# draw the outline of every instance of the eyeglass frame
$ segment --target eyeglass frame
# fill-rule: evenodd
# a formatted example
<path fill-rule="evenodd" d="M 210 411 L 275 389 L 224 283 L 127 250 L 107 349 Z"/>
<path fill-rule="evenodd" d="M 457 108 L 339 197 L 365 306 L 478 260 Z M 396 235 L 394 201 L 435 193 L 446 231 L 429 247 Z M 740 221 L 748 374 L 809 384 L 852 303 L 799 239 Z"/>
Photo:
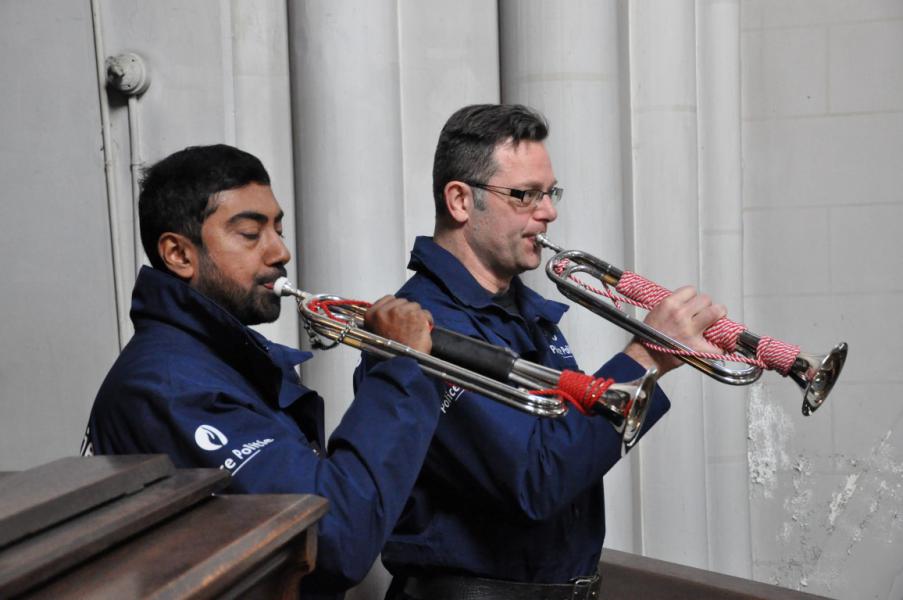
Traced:
<path fill-rule="evenodd" d="M 538 189 L 524 190 L 502 186 L 497 186 L 476 182 L 463 180 L 467 185 L 488 191 L 502 194 L 518 200 L 517 205 L 522 208 L 530 208 L 534 209 L 540 205 L 547 194 L 553 206 L 555 206 L 560 202 L 564 192 L 564 188 L 554 186 L 548 191 Z M 527 200 L 527 194 L 539 194 L 538 199 Z"/>

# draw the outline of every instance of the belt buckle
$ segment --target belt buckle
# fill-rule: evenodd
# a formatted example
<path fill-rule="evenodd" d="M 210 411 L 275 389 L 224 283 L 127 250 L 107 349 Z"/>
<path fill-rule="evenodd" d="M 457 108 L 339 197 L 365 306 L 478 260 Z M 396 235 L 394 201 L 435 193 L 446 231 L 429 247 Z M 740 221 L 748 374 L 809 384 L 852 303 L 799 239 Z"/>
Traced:
<path fill-rule="evenodd" d="M 572 598 L 575 600 L 590 600 L 596 597 L 595 585 L 598 581 L 598 574 L 591 577 L 578 577 L 571 580 L 571 583 L 573 587 Z"/>

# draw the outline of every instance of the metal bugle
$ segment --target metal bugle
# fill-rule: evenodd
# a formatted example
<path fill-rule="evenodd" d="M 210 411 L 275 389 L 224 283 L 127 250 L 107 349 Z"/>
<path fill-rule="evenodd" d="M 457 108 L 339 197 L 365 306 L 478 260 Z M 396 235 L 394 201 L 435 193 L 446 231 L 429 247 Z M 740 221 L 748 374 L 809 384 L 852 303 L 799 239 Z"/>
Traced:
<path fill-rule="evenodd" d="M 273 284 L 273 292 L 280 296 L 292 296 L 296 299 L 300 316 L 315 348 L 330 348 L 341 343 L 383 358 L 403 356 L 413 358 L 424 372 L 455 385 L 474 391 L 516 409 L 540 417 L 558 417 L 567 413 L 567 404 L 560 394 L 543 396 L 536 391 L 558 389 L 564 372 L 520 359 L 513 351 L 438 327 L 432 329 L 432 352 L 428 354 L 363 329 L 363 316 L 369 304 L 323 294 L 313 294 L 294 288 L 286 278 L 280 278 Z M 601 415 L 611 422 L 627 449 L 638 440 L 649 407 L 657 376 L 656 369 L 650 369 L 639 379 L 625 383 L 611 383 L 601 396 L 592 404 L 590 412 Z M 325 344 L 320 336 L 331 340 L 333 344 Z"/>
<path fill-rule="evenodd" d="M 688 347 L 625 313 L 579 282 L 574 280 L 577 273 L 584 273 L 613 288 L 626 297 L 617 287 L 623 275 L 623 271 L 596 257 L 578 250 L 567 250 L 549 241 L 542 233 L 535 237 L 537 245 L 551 249 L 555 254 L 546 264 L 546 274 L 565 296 L 647 342 L 675 351 L 677 357 L 718 381 L 734 385 L 748 385 L 758 380 L 763 370 L 762 366 L 751 365 L 735 368 L 727 366 L 724 360 L 698 356 Z M 808 416 L 822 405 L 836 382 L 846 359 L 848 348 L 847 343 L 841 342 L 825 355 L 816 355 L 800 352 L 793 358 L 792 364 L 786 374 L 803 390 L 802 414 Z M 744 329 L 737 337 L 736 352 L 746 357 L 754 358 L 762 338 Z"/>

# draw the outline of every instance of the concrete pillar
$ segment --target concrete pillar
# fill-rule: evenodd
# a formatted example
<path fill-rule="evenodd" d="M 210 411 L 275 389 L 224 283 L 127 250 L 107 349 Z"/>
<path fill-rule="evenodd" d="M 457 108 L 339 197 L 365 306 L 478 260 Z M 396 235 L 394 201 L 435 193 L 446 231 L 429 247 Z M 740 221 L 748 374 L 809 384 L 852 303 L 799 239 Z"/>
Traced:
<path fill-rule="evenodd" d="M 498 11 L 494 1 L 466 0 L 450 3 L 444 0 L 409 0 L 399 3 L 399 35 L 401 86 L 401 110 L 405 209 L 405 251 L 410 250 L 417 235 L 433 235 L 435 211 L 432 196 L 432 169 L 435 150 L 441 128 L 452 113 L 465 105 L 483 103 L 498 103 L 500 96 L 499 72 Z"/>
<path fill-rule="evenodd" d="M 223 63 L 231 66 L 231 81 L 233 101 L 235 145 L 259 157 L 269 172 L 274 193 L 284 212 L 285 242 L 292 251 L 293 259 L 287 266 L 289 277 L 297 282 L 297 240 L 291 129 L 285 125 L 291 122 L 287 18 L 285 0 L 268 0 L 250 3 L 239 0 L 231 0 L 229 25 L 227 29 L 231 43 L 224 50 L 224 54 L 228 50 L 232 57 Z M 282 314 L 276 322 L 255 327 L 270 339 L 292 346 L 299 344 L 298 317 L 293 304 L 285 300 Z"/>
<path fill-rule="evenodd" d="M 697 6 L 698 46 L 698 99 L 700 242 L 700 287 L 728 307 L 730 319 L 743 323 L 741 155 L 740 122 L 740 9 L 738 0 L 703 0 Z M 750 512 L 747 455 L 747 388 L 726 386 L 705 377 L 703 385 L 708 504 L 709 567 L 716 571 L 742 577 L 751 577 Z"/>
<path fill-rule="evenodd" d="M 397 289 L 404 279 L 403 214 L 396 2 L 385 0 L 364 3 L 345 0 L 325 2 L 289 3 L 289 18 L 296 201 L 299 239 L 296 254 L 300 286 L 310 291 L 371 300 Z M 311 360 L 301 372 L 305 382 L 326 397 L 326 431 L 332 431 L 352 398 L 351 374 L 360 355 L 344 346 Z"/>
<path fill-rule="evenodd" d="M 587 251 L 614 264 L 624 264 L 624 219 L 622 182 L 618 5 L 613 2 L 557 2 L 549 0 L 500 0 L 502 101 L 509 103 L 522 103 L 538 109 L 548 117 L 551 127 L 547 144 L 556 174 L 565 190 L 557 221 L 550 226 L 549 237 L 558 244 Z M 584 308 L 574 305 L 563 320 L 563 329 L 583 369 L 593 370 L 623 348 L 628 337 L 619 329 Z M 607 545 L 633 552 L 636 533 L 633 516 L 634 497 L 630 460 L 625 460 L 606 476 Z M 566 302 L 541 269 L 526 276 L 528 283 L 548 297 Z"/>
<path fill-rule="evenodd" d="M 462 105 L 499 100 L 497 10 L 494 2 L 471 0 L 453 4 L 434 0 L 395 3 L 383 1 L 289 4 L 295 166 L 298 214 L 300 284 L 307 289 L 372 300 L 396 290 L 408 275 L 405 268 L 414 237 L 433 233 L 432 160 L 439 132 L 446 119 Z M 338 348 L 303 370 L 304 380 L 327 398 L 327 431 L 333 428 L 351 400 L 351 374 L 359 355 L 346 348 Z M 365 581 L 348 594 L 349 600 L 382 599 L 389 577 L 378 563 Z"/>
<path fill-rule="evenodd" d="M 671 0 L 628 4 L 632 172 L 636 271 L 671 289 L 687 284 L 698 285 L 700 276 L 697 113 L 696 12 L 693 0 Z M 642 486 L 643 554 L 699 567 L 708 567 L 705 445 L 701 375 L 685 366 L 663 378 L 663 385 L 672 401 L 672 411 L 642 443 Z"/>

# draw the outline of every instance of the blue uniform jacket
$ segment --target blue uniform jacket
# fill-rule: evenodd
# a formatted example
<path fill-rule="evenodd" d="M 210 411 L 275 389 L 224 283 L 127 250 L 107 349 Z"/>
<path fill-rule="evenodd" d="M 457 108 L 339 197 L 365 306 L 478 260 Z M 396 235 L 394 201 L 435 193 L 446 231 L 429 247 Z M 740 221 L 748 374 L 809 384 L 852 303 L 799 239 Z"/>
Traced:
<path fill-rule="evenodd" d="M 306 598 L 333 597 L 365 576 L 394 525 L 411 490 L 436 425 L 439 401 L 434 387 L 411 358 L 399 358 L 378 363 L 359 386 L 354 401 L 329 440 L 328 452 L 323 452 L 323 399 L 300 383 L 294 367 L 312 355 L 271 342 L 245 326 L 219 306 L 170 274 L 145 267 L 140 273 L 134 290 L 131 314 L 136 331 L 102 384 L 90 416 L 88 440 L 97 454 L 167 453 L 178 467 L 218 467 L 231 471 L 230 493 L 314 493 L 329 499 L 329 510 L 320 523 L 316 572 L 301 582 Z"/>
<path fill-rule="evenodd" d="M 508 580 L 556 583 L 596 572 L 605 532 L 602 476 L 621 458 L 620 437 L 603 417 L 587 417 L 574 410 L 558 420 L 535 417 L 434 379 L 442 398 L 442 415 L 422 471 L 403 514 L 383 551 L 382 560 L 394 575 L 422 572 L 465 573 Z M 408 267 L 416 272 L 397 295 L 416 301 L 431 312 L 437 325 L 510 348 L 525 359 L 559 369 L 579 368 L 557 323 L 568 307 L 545 299 L 514 278 L 522 319 L 499 307 L 456 258 L 427 237 L 417 238 Z M 643 375 L 644 369 L 625 354 L 618 354 L 596 374 L 627 382 Z M 671 404 L 657 387 L 645 428 L 656 422 Z"/>

